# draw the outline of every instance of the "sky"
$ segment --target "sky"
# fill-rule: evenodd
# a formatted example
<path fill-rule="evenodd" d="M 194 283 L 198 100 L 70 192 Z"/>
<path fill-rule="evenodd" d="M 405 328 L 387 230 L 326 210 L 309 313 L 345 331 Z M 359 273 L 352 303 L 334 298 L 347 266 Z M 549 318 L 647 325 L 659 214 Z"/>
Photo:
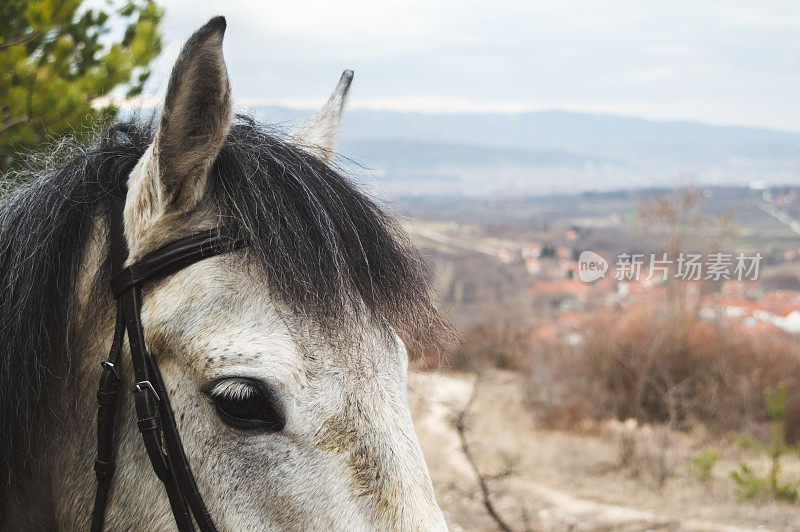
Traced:
<path fill-rule="evenodd" d="M 224 49 L 236 101 L 245 106 L 273 104 L 312 109 L 324 101 L 344 68 L 356 70 L 350 107 L 438 113 L 519 112 L 552 109 L 800 131 L 800 1 L 676 0 L 655 3 L 638 0 L 546 1 L 404 0 L 282 0 L 160 0 L 166 11 L 162 26 L 166 44 L 146 93 L 153 98 L 164 93 L 170 69 L 183 41 L 212 15 L 225 14 L 228 24 Z"/>

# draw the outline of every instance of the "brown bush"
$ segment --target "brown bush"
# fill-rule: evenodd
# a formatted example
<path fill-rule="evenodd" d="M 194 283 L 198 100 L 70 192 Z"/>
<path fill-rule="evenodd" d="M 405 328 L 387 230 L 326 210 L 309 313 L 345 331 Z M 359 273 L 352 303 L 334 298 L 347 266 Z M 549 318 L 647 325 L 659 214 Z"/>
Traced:
<path fill-rule="evenodd" d="M 529 371 L 531 358 L 530 354 L 533 336 L 531 327 L 522 323 L 518 320 L 494 314 L 486 320 L 470 326 L 460 334 L 458 338 L 450 344 L 450 348 L 444 354 L 431 351 L 422 353 L 422 364 L 427 368 L 443 368 L 461 371 L 480 371 L 489 367 L 518 371 Z"/>
<path fill-rule="evenodd" d="M 701 321 L 686 313 L 676 313 L 660 308 L 639 307 L 614 314 L 606 312 L 589 318 L 582 332 L 584 341 L 577 346 L 554 345 L 560 360 L 540 359 L 535 363 L 549 364 L 550 377 L 556 382 L 568 383 L 568 393 L 551 393 L 547 413 L 550 422 L 556 424 L 563 418 L 574 420 L 577 403 L 586 415 L 597 418 L 614 417 L 622 420 L 633 418 L 641 422 L 671 423 L 685 428 L 699 421 L 713 430 L 741 430 L 769 419 L 763 401 L 764 389 L 782 382 L 788 393 L 788 432 L 793 441 L 800 437 L 800 360 L 794 340 L 777 330 L 762 331 L 746 329 L 734 323 Z M 542 393 L 536 392 L 540 404 Z"/>

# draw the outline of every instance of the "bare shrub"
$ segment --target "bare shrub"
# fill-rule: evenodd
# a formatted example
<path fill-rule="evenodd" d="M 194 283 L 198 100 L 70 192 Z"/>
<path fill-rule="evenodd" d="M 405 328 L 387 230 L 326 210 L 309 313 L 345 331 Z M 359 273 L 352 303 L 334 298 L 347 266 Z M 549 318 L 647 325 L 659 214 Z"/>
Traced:
<path fill-rule="evenodd" d="M 609 465 L 627 471 L 630 475 L 657 490 L 663 487 L 668 478 L 673 477 L 675 473 L 675 461 L 673 456 L 672 433 L 669 425 L 641 425 L 634 419 L 629 419 L 623 422 L 615 420 L 604 420 L 599 427 L 599 433 L 603 438 L 617 443 L 617 462 Z"/>
<path fill-rule="evenodd" d="M 553 379 L 570 383 L 570 400 L 564 404 L 552 403 L 548 405 L 550 419 L 574 418 L 575 403 L 579 402 L 587 415 L 598 419 L 613 417 L 621 420 L 634 419 L 643 423 L 667 423 L 678 428 L 688 428 L 698 421 L 713 430 L 737 430 L 771 421 L 761 399 L 766 389 L 782 384 L 789 398 L 786 417 L 787 439 L 795 442 L 800 434 L 800 360 L 793 340 L 775 331 L 758 333 L 732 323 L 700 321 L 687 314 L 673 313 L 669 309 L 643 305 L 626 309 L 619 313 L 605 313 L 594 315 L 585 323 L 584 342 L 573 348 L 560 347 L 561 362 L 552 366 Z"/>
<path fill-rule="evenodd" d="M 445 356 L 445 364 L 450 368 L 463 371 L 473 371 L 488 367 L 519 371 L 526 371 L 530 369 L 530 355 L 533 338 L 531 328 L 512 318 L 496 316 L 471 326 L 462 333 L 462 340 Z"/>

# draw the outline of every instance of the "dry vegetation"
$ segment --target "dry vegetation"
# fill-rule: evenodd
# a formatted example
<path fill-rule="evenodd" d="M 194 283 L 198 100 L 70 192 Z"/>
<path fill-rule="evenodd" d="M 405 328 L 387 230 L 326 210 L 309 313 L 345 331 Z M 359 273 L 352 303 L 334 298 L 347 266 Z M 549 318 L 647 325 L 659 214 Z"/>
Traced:
<path fill-rule="evenodd" d="M 579 312 L 564 310 L 562 294 L 541 295 L 500 267 L 484 280 L 462 265 L 462 271 L 451 271 L 455 320 L 462 338 L 442 357 L 424 356 L 418 367 L 438 370 L 412 382 L 412 399 L 423 444 L 440 498 L 454 529 L 475 530 L 800 530 L 800 506 L 796 502 L 800 476 L 800 353 L 798 337 L 771 328 L 746 326 L 739 320 L 702 315 L 701 309 L 721 287 L 704 281 L 691 286 L 679 281 L 667 281 L 656 298 L 590 299 Z M 651 244 L 674 255 L 682 249 L 711 253 L 730 232 L 728 215 L 708 220 L 701 211 L 702 197 L 692 190 L 639 202 L 637 231 Z"/>
<path fill-rule="evenodd" d="M 729 431 L 756 431 L 771 420 L 763 400 L 766 390 L 782 385 L 787 391 L 787 439 L 792 443 L 800 439 L 800 361 L 796 339 L 771 332 L 754 332 L 724 321 L 704 321 L 685 314 L 675 314 L 668 309 L 641 306 L 590 315 L 581 328 L 581 341 L 576 345 L 567 337 L 546 341 L 536 337 L 535 328 L 528 323 L 501 318 L 473 325 L 462 333 L 461 341 L 444 357 L 444 367 L 460 371 L 482 371 L 488 368 L 512 370 L 527 375 L 531 384 L 527 396 L 541 421 L 554 428 L 571 428 L 585 419 L 634 419 L 642 423 L 666 423 L 686 431 L 699 424 L 712 433 L 723 434 Z M 428 360 L 427 367 L 437 367 L 440 363 Z"/>
<path fill-rule="evenodd" d="M 694 320 L 657 308 L 635 308 L 619 314 L 610 313 L 593 316 L 586 324 L 583 343 L 579 346 L 553 345 L 547 357 L 531 363 L 533 379 L 540 385 L 534 395 L 538 404 L 546 409 L 548 422 L 555 426 L 569 426 L 584 417 L 630 419 L 645 423 L 670 423 L 681 429 L 690 429 L 699 423 L 712 432 L 743 431 L 771 421 L 763 400 L 765 390 L 781 385 L 786 388 L 788 397 L 787 436 L 793 442 L 800 436 L 800 361 L 795 340 L 782 335 L 748 331 L 730 323 Z M 542 393 L 541 385 L 552 388 Z M 546 371 L 547 379 L 542 378 L 541 371 Z"/>
<path fill-rule="evenodd" d="M 411 375 L 409 395 L 416 426 L 439 500 L 452 531 L 488 531 L 501 529 L 487 510 L 486 499 L 508 528 L 515 531 L 647 531 L 689 531 L 800 530 L 800 506 L 767 497 L 749 500 L 740 497 L 730 476 L 746 461 L 758 475 L 766 475 L 771 467 L 767 456 L 756 450 L 743 450 L 732 437 L 712 437 L 700 431 L 671 431 L 667 426 L 613 421 L 585 421 L 571 430 L 553 430 L 539 423 L 524 395 L 531 382 L 519 373 L 487 369 L 482 376 L 478 393 L 473 397 L 474 375 L 452 372 L 428 372 Z M 783 460 L 781 476 L 794 481 L 800 478 L 800 462 L 795 454 Z M 717 458 L 704 476 L 698 472 L 697 457 L 705 453 L 712 444 Z M 470 450 L 470 458 L 463 451 L 458 425 L 463 424 L 464 439 Z"/>

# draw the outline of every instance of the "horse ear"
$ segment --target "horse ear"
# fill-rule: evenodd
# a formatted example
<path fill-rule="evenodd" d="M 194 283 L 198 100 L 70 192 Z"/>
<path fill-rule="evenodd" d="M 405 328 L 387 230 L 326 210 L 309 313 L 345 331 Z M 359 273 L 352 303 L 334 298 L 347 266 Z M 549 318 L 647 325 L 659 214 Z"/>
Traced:
<path fill-rule="evenodd" d="M 164 198 L 175 206 L 185 210 L 194 207 L 203 196 L 208 172 L 222 147 L 231 125 L 232 109 L 229 81 L 222 51 L 222 43 L 226 25 L 225 17 L 215 17 L 194 33 L 185 44 L 173 68 L 155 141 Z"/>
<path fill-rule="evenodd" d="M 128 185 L 128 199 L 126 207 L 126 224 L 137 225 L 144 230 L 160 216 L 171 211 L 188 212 L 199 204 L 206 189 L 207 175 L 228 134 L 232 119 L 232 107 L 229 81 L 222 51 L 222 43 L 226 25 L 225 17 L 215 17 L 194 33 L 185 44 L 172 70 L 159 124 L 152 144 L 132 173 Z"/>
<path fill-rule="evenodd" d="M 354 74 L 352 70 L 345 70 L 342 75 L 333 93 L 323 107 L 288 135 L 288 141 L 325 162 L 330 162 L 336 148 L 338 137 L 339 129 L 348 93 Z"/>

